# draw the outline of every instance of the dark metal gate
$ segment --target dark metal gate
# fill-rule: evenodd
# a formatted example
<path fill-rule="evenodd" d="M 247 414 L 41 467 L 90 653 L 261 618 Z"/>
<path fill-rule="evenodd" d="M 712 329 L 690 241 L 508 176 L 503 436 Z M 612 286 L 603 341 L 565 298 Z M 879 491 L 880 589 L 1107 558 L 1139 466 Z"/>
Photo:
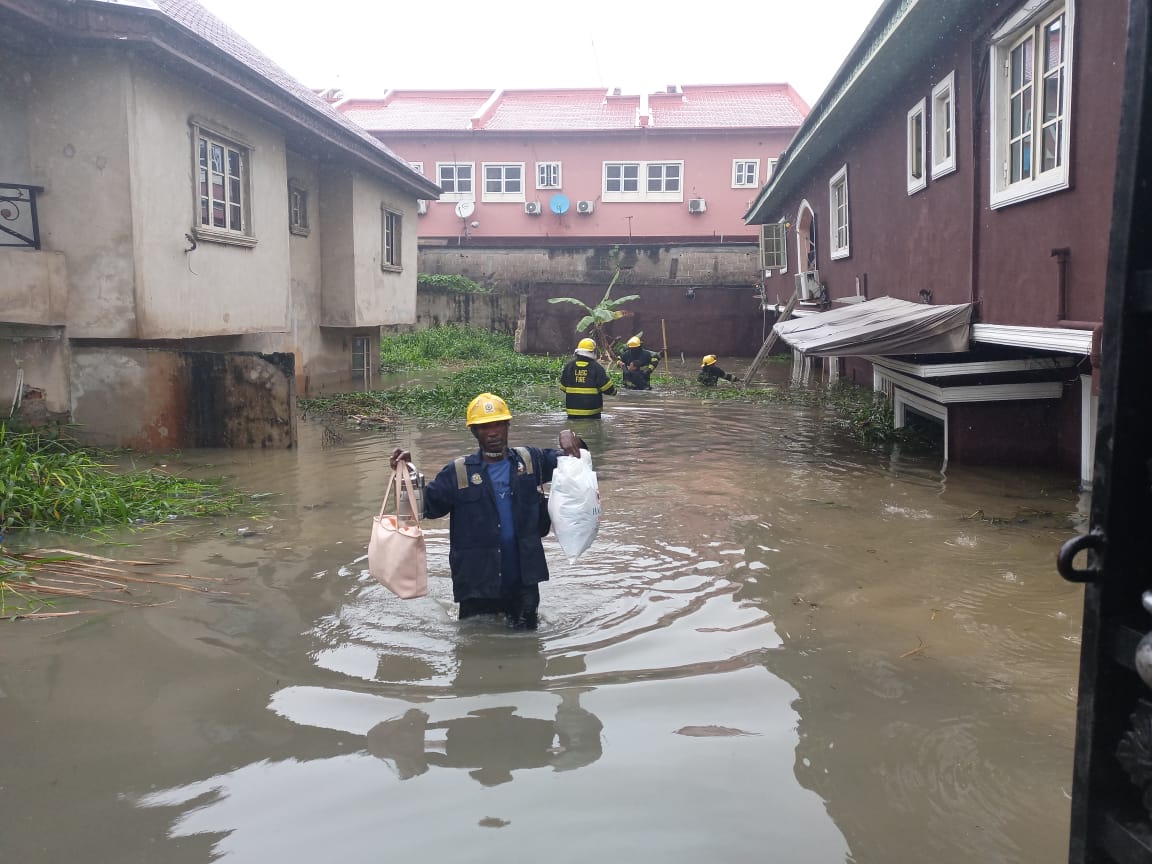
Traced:
<path fill-rule="evenodd" d="M 1086 582 L 1071 817 L 1070 862 L 1152 862 L 1152 553 L 1152 386 L 1148 385 L 1152 367 L 1152 90 L 1149 0 L 1130 0 L 1125 77 L 1105 300 L 1099 410 L 1090 532 L 1065 544 L 1058 558 L 1059 571 L 1070 581 Z M 1077 568 L 1075 558 L 1086 551 L 1087 564 Z"/>

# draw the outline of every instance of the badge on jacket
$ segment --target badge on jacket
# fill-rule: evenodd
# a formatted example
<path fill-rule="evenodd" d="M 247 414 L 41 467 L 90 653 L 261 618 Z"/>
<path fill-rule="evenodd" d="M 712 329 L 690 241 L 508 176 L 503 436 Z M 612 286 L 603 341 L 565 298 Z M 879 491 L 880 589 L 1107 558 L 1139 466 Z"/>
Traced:
<path fill-rule="evenodd" d="M 473 473 L 470 478 L 472 485 L 480 485 L 482 482 L 482 477 L 480 473 Z"/>

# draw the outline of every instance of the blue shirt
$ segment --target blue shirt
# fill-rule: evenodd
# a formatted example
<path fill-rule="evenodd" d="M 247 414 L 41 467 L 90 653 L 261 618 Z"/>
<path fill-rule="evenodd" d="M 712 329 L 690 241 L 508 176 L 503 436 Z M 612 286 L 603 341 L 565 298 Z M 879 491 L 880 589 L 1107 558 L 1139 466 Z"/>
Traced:
<path fill-rule="evenodd" d="M 504 594 L 516 590 L 520 583 L 519 550 L 517 540 L 511 495 L 511 474 L 512 462 L 506 458 L 497 463 L 486 463 L 496 500 L 500 526 L 501 570 L 501 582 Z"/>

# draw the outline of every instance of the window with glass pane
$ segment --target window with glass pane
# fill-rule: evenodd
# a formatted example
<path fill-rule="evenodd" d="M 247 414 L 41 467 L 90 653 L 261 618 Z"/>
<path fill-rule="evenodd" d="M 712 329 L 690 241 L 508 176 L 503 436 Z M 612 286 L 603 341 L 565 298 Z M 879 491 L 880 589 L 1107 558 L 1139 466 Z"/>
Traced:
<path fill-rule="evenodd" d="M 611 192 L 639 192 L 639 163 L 605 163 L 605 190 Z"/>
<path fill-rule="evenodd" d="M 678 192 L 680 188 L 680 165 L 676 163 L 650 163 L 647 167 L 647 192 Z"/>
<path fill-rule="evenodd" d="M 761 226 L 761 270 L 787 270 L 786 224 L 782 221 Z"/>
<path fill-rule="evenodd" d="M 492 164 L 484 166 L 485 178 L 485 193 L 514 194 L 522 192 L 522 167 L 518 164 Z"/>
<path fill-rule="evenodd" d="M 401 264 L 401 230 L 402 218 L 400 214 L 384 209 L 383 214 L 383 245 L 381 261 L 383 267 L 399 268 Z"/>
<path fill-rule="evenodd" d="M 291 233 L 306 236 L 309 229 L 307 207 L 307 191 L 290 180 L 288 193 L 289 203 L 289 228 Z"/>
<path fill-rule="evenodd" d="M 849 252 L 849 220 L 847 182 L 847 166 L 845 165 L 829 180 L 829 193 L 831 246 L 830 255 L 833 259 L 848 257 Z"/>
<path fill-rule="evenodd" d="M 561 188 L 561 164 L 558 162 L 539 162 L 537 165 L 537 189 Z"/>
<path fill-rule="evenodd" d="M 1035 40 L 1030 34 L 1012 49 L 1009 62 L 1010 74 L 1009 112 L 1010 116 L 1009 157 L 1009 177 L 1011 183 L 1032 177 L 1033 106 L 1034 86 L 1034 60 Z"/>
<path fill-rule="evenodd" d="M 758 172 L 759 160 L 735 160 L 733 164 L 733 187 L 754 187 L 758 185 Z"/>
<path fill-rule="evenodd" d="M 438 182 L 445 193 L 470 194 L 472 190 L 472 164 L 449 163 L 438 166 Z"/>
<path fill-rule="evenodd" d="M 1061 137 L 1063 133 L 1064 71 L 1064 15 L 1059 15 L 1043 27 L 1043 96 L 1041 126 L 1042 155 L 1040 171 L 1049 171 L 1061 164 Z"/>
<path fill-rule="evenodd" d="M 201 133 L 198 138 L 199 198 L 199 220 L 201 226 L 240 233 L 245 231 L 244 210 L 244 181 L 245 159 L 240 147 Z"/>

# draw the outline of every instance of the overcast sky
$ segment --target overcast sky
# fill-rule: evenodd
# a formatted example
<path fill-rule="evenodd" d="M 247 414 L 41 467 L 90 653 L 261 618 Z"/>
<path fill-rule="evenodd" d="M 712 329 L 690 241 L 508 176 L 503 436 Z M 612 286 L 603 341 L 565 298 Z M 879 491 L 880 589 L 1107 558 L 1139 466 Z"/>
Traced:
<path fill-rule="evenodd" d="M 208 8 L 309 88 L 338 87 L 348 96 L 379 96 L 391 88 L 434 88 L 622 87 L 627 92 L 654 91 L 667 85 L 789 82 L 810 105 L 814 103 L 883 0 L 710 0 L 697 4 L 652 3 L 635 0 L 578 0 L 570 6 L 515 0 L 408 2 L 369 2 L 357 0 L 199 0 Z"/>

